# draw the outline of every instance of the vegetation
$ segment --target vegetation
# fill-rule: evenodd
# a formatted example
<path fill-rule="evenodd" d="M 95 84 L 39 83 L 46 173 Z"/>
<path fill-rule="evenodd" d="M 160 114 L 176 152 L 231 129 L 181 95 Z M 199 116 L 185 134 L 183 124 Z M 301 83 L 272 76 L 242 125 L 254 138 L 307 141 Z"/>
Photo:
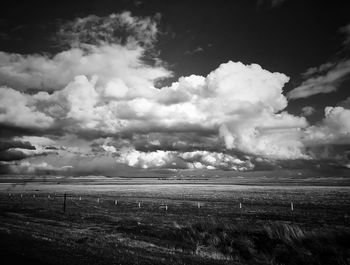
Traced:
<path fill-rule="evenodd" d="M 307 193 L 299 189 L 269 189 L 243 188 L 231 192 L 213 187 L 191 186 L 191 190 L 186 190 L 185 186 L 172 187 L 170 193 L 167 187 L 159 187 L 145 191 L 144 187 L 134 187 L 132 191 L 125 187 L 117 191 L 84 193 L 81 189 L 67 195 L 67 211 L 63 213 L 63 194 L 48 193 L 42 187 L 27 191 L 21 197 L 18 191 L 13 192 L 10 197 L 7 193 L 0 193 L 0 246 L 4 257 L 27 264 L 193 264 L 258 264 L 283 265 L 324 264 L 341 265 L 350 264 L 349 192 L 347 188 L 325 188 L 309 189 Z M 294 201 L 294 212 L 290 208 L 289 201 Z M 244 206 L 239 209 L 239 202 Z"/>

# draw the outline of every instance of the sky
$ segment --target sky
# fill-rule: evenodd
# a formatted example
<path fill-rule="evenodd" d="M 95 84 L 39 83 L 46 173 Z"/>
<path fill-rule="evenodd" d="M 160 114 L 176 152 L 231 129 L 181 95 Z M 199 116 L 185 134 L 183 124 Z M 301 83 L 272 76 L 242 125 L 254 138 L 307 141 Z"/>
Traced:
<path fill-rule="evenodd" d="M 300 168 L 350 168 L 350 20 L 347 12 L 350 8 L 349 1 L 294 1 L 290 0 L 192 1 L 101 0 L 97 1 L 12 1 L 3 2 L 0 15 L 0 174 L 30 175 L 34 174 L 83 175 L 102 174 L 111 176 L 153 173 L 172 174 L 194 170 L 210 172 L 214 170 L 241 171 Z"/>

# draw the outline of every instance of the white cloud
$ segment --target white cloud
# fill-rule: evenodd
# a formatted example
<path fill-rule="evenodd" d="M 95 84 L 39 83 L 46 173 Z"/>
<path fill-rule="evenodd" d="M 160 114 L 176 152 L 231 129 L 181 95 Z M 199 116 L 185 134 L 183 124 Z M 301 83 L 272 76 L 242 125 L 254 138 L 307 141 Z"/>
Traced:
<path fill-rule="evenodd" d="M 335 142 L 348 137 L 348 111 L 343 108 L 327 108 L 324 121 L 316 126 L 309 126 L 305 117 L 292 115 L 284 111 L 288 103 L 282 89 L 289 79 L 285 74 L 267 71 L 257 64 L 246 65 L 230 61 L 221 65 L 206 76 L 192 75 L 180 78 L 169 86 L 158 89 L 154 85 L 159 78 L 169 77 L 171 73 L 162 66 L 146 64 L 142 59 L 156 38 L 157 28 L 152 19 L 132 17 L 129 12 L 117 15 L 101 19 L 97 17 L 82 18 L 72 22 L 71 31 L 63 30 L 61 37 L 70 44 L 70 48 L 53 56 L 0 54 L 0 79 L 14 88 L 0 87 L 0 122 L 20 128 L 48 128 L 57 135 L 53 138 L 33 138 L 19 139 L 32 143 L 40 153 L 49 145 L 57 147 L 56 153 L 60 156 L 60 161 L 71 162 L 74 168 L 85 168 L 77 160 L 83 157 L 87 160 L 102 153 L 119 163 L 141 168 L 194 168 L 244 170 L 253 168 L 253 157 L 259 157 L 263 160 L 309 158 L 304 149 L 309 143 L 326 140 Z M 308 80 L 304 85 L 321 84 L 319 86 L 334 85 L 347 74 L 347 62 L 341 64 L 330 64 L 311 69 L 305 75 Z M 125 27 L 134 33 L 131 39 L 120 40 L 109 27 L 119 20 L 117 30 Z M 294 89 L 289 95 L 293 98 L 312 93 L 320 88 Z M 55 167 L 63 167 L 52 154 L 48 158 Z M 95 25 L 102 32 L 89 32 L 89 24 Z M 44 90 L 34 94 L 26 91 L 29 87 Z M 304 116 L 313 112 L 312 107 L 304 107 Z M 96 37 L 99 41 L 88 41 L 91 36 Z M 94 160 L 94 166 L 101 162 L 102 158 Z M 80 36 L 73 35 L 81 29 Z"/>
<path fill-rule="evenodd" d="M 0 114 L 0 122 L 16 126 L 23 127 L 46 128 L 53 124 L 54 119 L 52 117 L 48 116 L 43 113 L 38 111 L 31 101 L 32 101 L 30 96 L 19 92 L 7 87 L 0 87 L 0 105 L 1 109 Z"/>
<path fill-rule="evenodd" d="M 106 97 L 106 88 L 111 91 L 110 82 L 105 86 L 99 86 L 97 82 L 98 75 L 89 80 L 84 76 L 78 76 L 63 89 L 55 92 L 51 95 L 42 92 L 29 97 L 44 114 L 56 119 L 64 131 L 74 133 L 83 130 L 91 130 L 117 134 L 124 133 L 158 131 L 176 131 L 206 133 L 220 133 L 229 149 L 235 148 L 248 153 L 285 159 L 303 157 L 302 150 L 302 144 L 298 139 L 300 134 L 298 129 L 307 126 L 305 118 L 291 115 L 285 112 L 278 113 L 286 107 L 287 101 L 282 92 L 283 85 L 290 79 L 283 74 L 270 72 L 255 64 L 251 65 L 245 65 L 239 62 L 229 62 L 221 65 L 206 77 L 196 76 L 182 77 L 169 87 L 157 89 L 152 86 L 139 90 L 135 89 L 125 92 L 125 89 L 114 97 L 111 96 L 113 92 L 109 91 L 109 97 Z M 283 140 L 287 135 L 290 140 Z M 113 89 L 119 89 L 118 85 Z"/>
<path fill-rule="evenodd" d="M 0 73 L 1 83 L 20 90 L 25 90 L 31 88 L 45 90 L 59 90 L 63 88 L 78 75 L 84 75 L 91 79 L 94 75 L 98 76 L 98 85 L 104 86 L 108 83 L 114 82 L 118 84 L 122 80 L 126 87 L 130 88 L 130 97 L 136 91 L 140 92 L 145 88 L 153 87 L 154 81 L 161 78 L 165 78 L 170 76 L 170 72 L 161 66 L 151 66 L 144 63 L 142 59 L 146 49 L 140 46 L 136 46 L 132 49 L 118 44 L 105 44 L 100 46 L 88 45 L 84 45 L 84 48 L 73 48 L 59 53 L 52 57 L 53 58 L 43 55 L 23 55 L 0 52 Z"/>
<path fill-rule="evenodd" d="M 307 128 L 304 140 L 306 142 L 310 145 L 329 144 L 335 144 L 339 143 L 346 144 L 350 144 L 350 110 L 342 107 L 325 107 L 325 118 L 317 125 Z"/>
<path fill-rule="evenodd" d="M 306 80 L 299 86 L 290 91 L 287 95 L 289 99 L 305 98 L 314 95 L 322 93 L 328 93 L 336 91 L 341 82 L 350 74 L 350 60 L 340 62 L 336 63 L 333 67 L 330 67 L 334 64 L 327 63 L 321 66 L 317 69 L 313 68 L 307 70 L 307 74 L 311 73 L 317 75 L 310 77 Z"/>
<path fill-rule="evenodd" d="M 78 18 L 70 22 L 64 23 L 58 33 L 60 41 L 69 44 L 67 49 L 52 56 L 45 54 L 24 55 L 12 53 L 0 52 L 0 85 L 7 85 L 17 90 L 35 89 L 44 90 L 61 90 L 78 75 L 84 75 L 89 79 L 96 75 L 98 79 L 98 85 L 105 87 L 107 96 L 112 91 L 108 86 L 117 87 L 125 92 L 129 89 L 129 97 L 136 93 L 140 93 L 146 88 L 154 87 L 154 81 L 171 76 L 171 72 L 161 66 L 162 62 L 154 53 L 151 57 L 157 64 L 153 65 L 145 63 L 143 59 L 148 53 L 152 53 L 152 45 L 156 41 L 158 32 L 157 21 L 160 15 L 154 17 L 133 17 L 130 12 L 117 13 L 104 17 L 90 16 L 83 18 Z"/>
<path fill-rule="evenodd" d="M 176 157 L 175 156 L 176 152 L 167 151 L 163 151 L 159 150 L 154 152 L 142 152 L 135 150 L 130 149 L 132 150 L 123 150 L 119 157 L 116 158 L 116 161 L 120 163 L 124 163 L 129 165 L 130 166 L 144 168 L 156 168 L 169 166 Z"/>
<path fill-rule="evenodd" d="M 107 152 L 112 153 L 116 153 L 117 151 L 115 147 L 113 146 L 105 145 L 100 146 Z"/>
<path fill-rule="evenodd" d="M 186 169 L 214 169 L 237 170 L 249 170 L 254 168 L 254 166 L 249 159 L 243 161 L 233 156 L 217 152 L 199 151 L 186 152 L 166 151 L 159 150 L 151 152 L 143 152 L 132 149 L 123 149 L 116 158 L 116 162 L 128 164 L 130 166 L 142 168 L 163 168 Z"/>

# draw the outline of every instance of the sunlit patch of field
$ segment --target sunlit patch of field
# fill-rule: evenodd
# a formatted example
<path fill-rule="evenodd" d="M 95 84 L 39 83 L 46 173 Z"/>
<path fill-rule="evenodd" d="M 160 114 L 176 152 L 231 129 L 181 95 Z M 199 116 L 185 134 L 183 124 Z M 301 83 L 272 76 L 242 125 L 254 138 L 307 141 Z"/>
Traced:
<path fill-rule="evenodd" d="M 22 184 L 1 183 L 0 188 L 0 222 L 1 248 L 13 258 L 35 264 L 350 264 L 350 187 L 314 186 L 276 186 L 224 185 L 215 183 L 199 184 L 168 184 L 155 181 L 143 182 L 137 181 L 113 183 L 101 181 L 101 178 L 87 178 L 83 181 L 59 181 L 50 179 L 50 181 L 33 182 Z M 63 212 L 64 192 L 67 196 L 65 212 Z"/>

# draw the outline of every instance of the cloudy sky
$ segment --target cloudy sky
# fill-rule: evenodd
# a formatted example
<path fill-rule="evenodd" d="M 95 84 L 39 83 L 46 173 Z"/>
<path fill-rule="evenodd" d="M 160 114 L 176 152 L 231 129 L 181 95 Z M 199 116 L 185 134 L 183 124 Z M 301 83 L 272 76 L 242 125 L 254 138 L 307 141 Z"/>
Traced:
<path fill-rule="evenodd" d="M 11 1 L 2 5 L 0 23 L 0 174 L 89 174 L 132 175 L 138 172 L 174 172 L 182 170 L 226 170 L 241 171 L 279 168 L 332 166 L 350 168 L 350 25 L 348 1 L 296 1 L 292 0 L 192 1 L 101 0 L 97 1 Z"/>

